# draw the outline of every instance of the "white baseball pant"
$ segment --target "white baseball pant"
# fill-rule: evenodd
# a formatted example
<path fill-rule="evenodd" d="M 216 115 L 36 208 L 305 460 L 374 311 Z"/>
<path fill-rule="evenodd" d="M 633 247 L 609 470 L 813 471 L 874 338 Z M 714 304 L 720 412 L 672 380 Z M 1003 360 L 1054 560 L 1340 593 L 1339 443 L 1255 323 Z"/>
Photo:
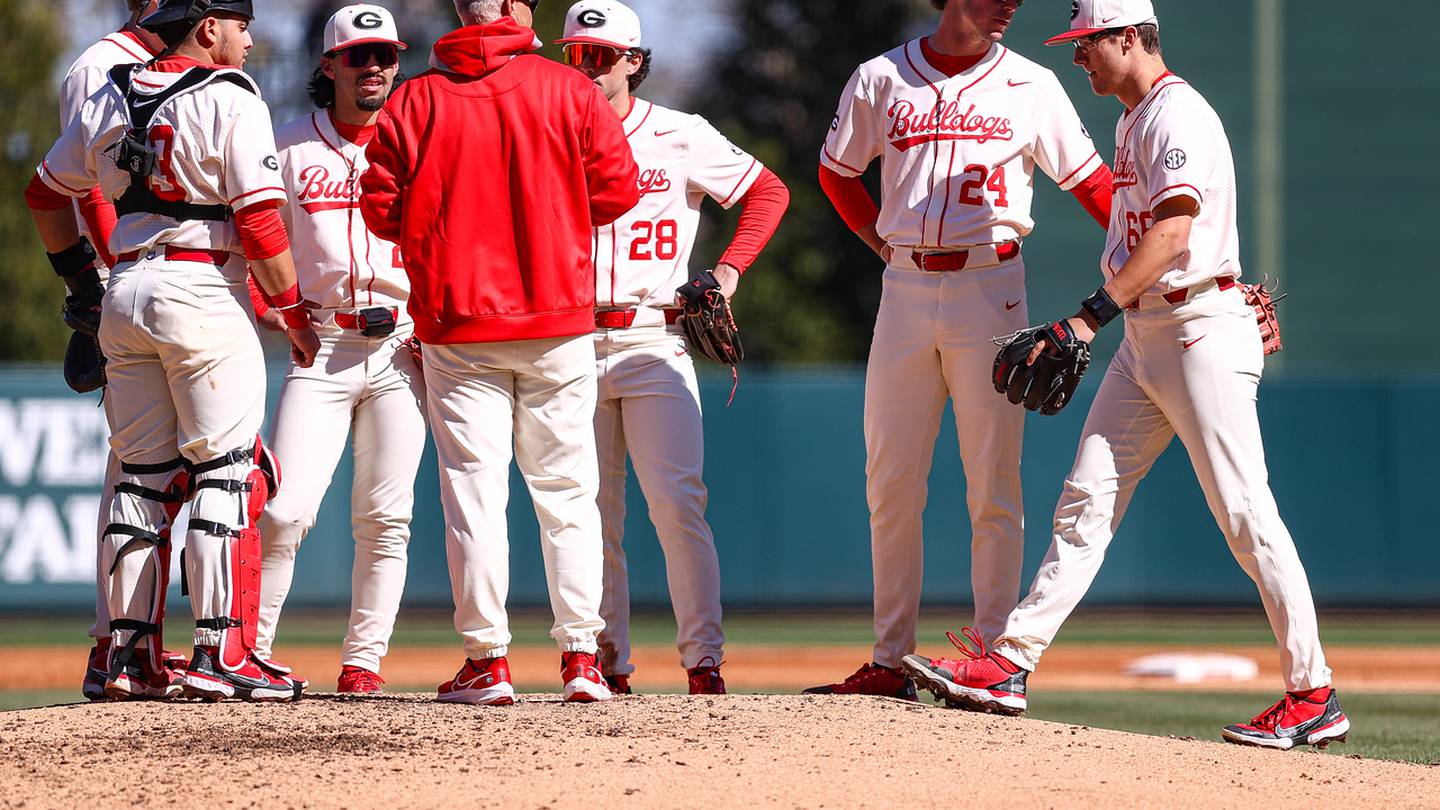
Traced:
<path fill-rule="evenodd" d="M 596 331 L 594 341 L 599 390 L 595 429 L 600 468 L 599 500 L 604 542 L 604 594 L 600 609 L 606 625 L 599 638 L 602 670 L 609 675 L 631 675 L 630 600 L 625 553 L 623 548 L 627 451 L 635 470 L 664 554 L 669 591 L 678 628 L 677 643 L 684 669 L 698 667 L 708 658 L 716 666 L 723 661 L 723 643 L 720 570 L 713 534 L 704 517 L 708 496 L 703 480 L 703 423 L 695 370 L 683 337 L 658 325 Z"/>
<path fill-rule="evenodd" d="M 512 450 L 529 490 L 536 512 L 554 622 L 551 635 L 564 651 L 597 652 L 596 636 L 604 626 L 599 611 L 603 586 L 603 553 L 597 504 L 598 476 L 594 427 L 596 392 L 594 348 L 589 335 L 539 340 L 424 346 L 424 373 L 427 391 L 427 414 L 437 450 L 442 501 L 446 520 L 446 549 L 455 606 L 455 623 L 468 658 L 482 659 L 506 655 L 511 638 L 505 606 L 509 580 L 509 546 L 506 515 Z"/>
<path fill-rule="evenodd" d="M 995 392 L 990 382 L 996 348 L 991 339 L 1026 327 L 1024 262 L 1020 257 L 989 267 L 937 273 L 891 266 L 884 272 L 882 296 L 866 373 L 864 415 L 874 586 L 875 663 L 893 668 L 916 648 L 916 628 L 923 576 L 923 516 L 934 448 L 947 395 L 953 403 L 972 531 L 971 581 L 976 609 L 975 624 L 988 642 L 999 635 L 1019 593 L 1023 548 L 1023 509 L 1020 472 L 1024 413 Z"/>
<path fill-rule="evenodd" d="M 360 667 L 378 673 L 389 642 L 404 589 L 416 475 L 425 444 L 424 387 L 420 369 L 404 342 L 414 330 L 407 321 L 388 337 L 372 338 L 334 326 L 320 327 L 321 347 L 311 368 L 291 366 L 282 385 L 271 447 L 282 467 L 282 485 L 258 522 L 264 543 L 257 655 L 269 659 L 283 605 L 292 584 L 296 554 L 316 517 L 353 427 L 354 476 L 351 489 L 352 529 L 355 546 L 349 626 L 342 644 L 342 665 Z"/>
<path fill-rule="evenodd" d="M 997 650 L 1024 668 L 1033 669 L 1095 577 L 1137 485 L 1176 434 L 1186 448 L 1208 504 L 1237 561 L 1256 584 L 1280 648 L 1283 675 L 1289 691 L 1327 686 L 1332 678 L 1320 645 L 1316 615 L 1306 573 L 1270 490 L 1256 405 L 1264 358 L 1254 312 L 1237 287 L 1222 292 L 1213 288 L 1178 306 L 1148 305 L 1125 315 L 1125 339 L 1109 367 L 1087 417 L 1074 467 L 1066 481 L 1055 512 L 1053 541 L 1028 596 L 1013 610 Z"/>

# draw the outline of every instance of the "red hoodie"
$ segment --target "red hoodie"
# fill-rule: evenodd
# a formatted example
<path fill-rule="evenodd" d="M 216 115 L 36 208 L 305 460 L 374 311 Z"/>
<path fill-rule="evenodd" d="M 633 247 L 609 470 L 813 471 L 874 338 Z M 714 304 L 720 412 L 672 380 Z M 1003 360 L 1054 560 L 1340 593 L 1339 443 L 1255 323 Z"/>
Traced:
<path fill-rule="evenodd" d="M 371 166 L 362 179 L 361 213 L 372 232 L 399 245 L 412 286 L 408 306 L 421 342 L 443 344 L 525 340 L 588 334 L 594 330 L 595 281 L 591 255 L 591 229 L 614 221 L 638 202 L 637 168 L 619 120 L 597 87 L 580 72 L 530 53 L 535 33 L 507 17 L 486 25 L 461 27 L 437 41 L 434 54 L 445 70 L 430 70 L 404 83 L 388 101 L 366 153 Z"/>

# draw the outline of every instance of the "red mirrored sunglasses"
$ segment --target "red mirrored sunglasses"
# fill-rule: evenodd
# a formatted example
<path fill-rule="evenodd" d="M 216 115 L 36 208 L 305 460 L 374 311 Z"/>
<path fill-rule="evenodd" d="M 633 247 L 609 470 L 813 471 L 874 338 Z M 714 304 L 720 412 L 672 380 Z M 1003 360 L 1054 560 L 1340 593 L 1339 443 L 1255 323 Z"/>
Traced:
<path fill-rule="evenodd" d="M 367 66 L 373 57 L 379 67 L 386 68 L 396 65 L 399 59 L 397 46 L 385 43 L 366 43 L 345 48 L 334 55 L 343 61 L 350 68 L 361 68 Z"/>
<path fill-rule="evenodd" d="M 603 69 L 611 68 L 631 51 L 611 46 L 588 43 L 572 43 L 564 46 L 564 58 L 567 65 L 574 67 L 579 67 L 587 62 Z"/>

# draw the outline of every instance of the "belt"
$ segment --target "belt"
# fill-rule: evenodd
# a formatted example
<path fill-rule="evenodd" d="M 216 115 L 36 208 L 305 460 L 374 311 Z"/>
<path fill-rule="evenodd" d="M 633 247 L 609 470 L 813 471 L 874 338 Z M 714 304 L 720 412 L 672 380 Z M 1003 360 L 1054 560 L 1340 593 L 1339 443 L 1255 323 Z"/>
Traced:
<path fill-rule="evenodd" d="M 973 248 L 964 250 L 941 252 L 924 252 L 917 250 L 910 252 L 910 258 L 916 268 L 929 272 L 951 272 L 965 269 L 971 262 Z M 1021 244 L 1019 240 L 1011 240 L 994 246 L 995 263 L 1002 263 L 1011 260 L 1021 253 Z M 975 250 L 973 252 L 984 255 L 981 251 Z"/>
<path fill-rule="evenodd" d="M 639 308 L 626 308 L 624 309 L 598 309 L 595 313 L 596 329 L 621 329 L 633 327 Z M 664 323 L 668 325 L 673 325 L 679 321 L 682 311 L 677 308 L 662 308 Z"/>
<path fill-rule="evenodd" d="M 166 244 L 164 248 L 164 256 L 167 260 L 176 261 L 187 261 L 211 264 L 220 267 L 225 266 L 236 255 L 228 251 L 188 248 Z M 142 254 L 140 250 L 120 254 L 116 258 L 117 262 L 132 262 L 138 260 Z M 145 258 L 153 258 L 157 251 L 152 249 L 145 253 Z"/>
<path fill-rule="evenodd" d="M 1172 305 L 1178 305 L 1186 302 L 1193 293 L 1201 291 L 1204 281 L 1200 284 L 1165 293 L 1161 296 L 1166 302 Z M 1217 291 L 1224 291 L 1235 287 L 1235 278 L 1230 276 L 1221 276 L 1213 279 Z M 1129 310 L 1140 310 L 1140 299 L 1138 298 L 1125 308 Z"/>
<path fill-rule="evenodd" d="M 336 311 L 333 316 L 333 321 L 336 326 L 343 329 L 355 330 L 360 328 L 359 321 L 359 314 L 354 312 L 346 312 Z M 389 307 L 388 309 L 392 317 L 398 319 L 398 308 L 394 307 Z"/>

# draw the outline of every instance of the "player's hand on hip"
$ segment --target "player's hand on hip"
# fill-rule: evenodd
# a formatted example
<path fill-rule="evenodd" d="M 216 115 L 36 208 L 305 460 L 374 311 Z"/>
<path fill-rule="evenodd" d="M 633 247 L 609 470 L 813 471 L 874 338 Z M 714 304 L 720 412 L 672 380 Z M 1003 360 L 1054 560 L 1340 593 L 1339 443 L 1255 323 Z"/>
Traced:
<path fill-rule="evenodd" d="M 728 300 L 733 299 L 739 283 L 741 274 L 738 268 L 723 262 L 716 265 L 712 273 L 720 285 L 720 293 Z"/>
<path fill-rule="evenodd" d="M 320 347 L 320 342 L 313 326 L 307 326 L 302 329 L 287 329 L 286 334 L 291 343 L 291 358 L 296 365 L 303 368 L 307 368 L 313 365 L 316 356 Z"/>

